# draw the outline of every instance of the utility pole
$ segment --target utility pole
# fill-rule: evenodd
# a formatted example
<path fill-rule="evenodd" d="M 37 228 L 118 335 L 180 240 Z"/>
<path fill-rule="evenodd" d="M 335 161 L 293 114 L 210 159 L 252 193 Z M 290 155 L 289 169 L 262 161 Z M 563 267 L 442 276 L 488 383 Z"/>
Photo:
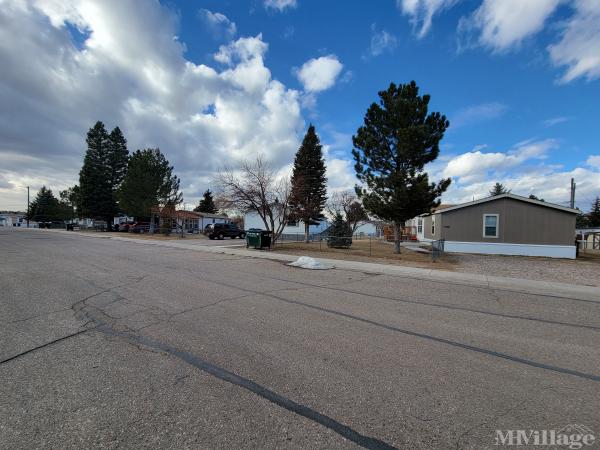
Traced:
<path fill-rule="evenodd" d="M 572 179 L 571 177 L 570 199 L 570 206 L 573 210 L 575 207 L 575 198 L 576 184 L 573 177 Z"/>
<path fill-rule="evenodd" d="M 27 228 L 29 228 L 30 223 L 30 188 L 31 187 L 27 186 L 27 217 L 26 215 L 27 221 Z"/>

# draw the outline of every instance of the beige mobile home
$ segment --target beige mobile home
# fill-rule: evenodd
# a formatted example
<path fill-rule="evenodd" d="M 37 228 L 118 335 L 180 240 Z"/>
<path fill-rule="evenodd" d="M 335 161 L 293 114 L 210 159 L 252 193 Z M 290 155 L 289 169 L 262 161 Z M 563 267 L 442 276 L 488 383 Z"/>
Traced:
<path fill-rule="evenodd" d="M 534 200 L 508 193 L 450 207 L 423 217 L 423 227 L 424 241 L 445 239 L 445 251 L 452 252 L 515 255 L 555 257 L 560 258 L 575 258 L 575 223 L 578 210 L 550 203 Z"/>

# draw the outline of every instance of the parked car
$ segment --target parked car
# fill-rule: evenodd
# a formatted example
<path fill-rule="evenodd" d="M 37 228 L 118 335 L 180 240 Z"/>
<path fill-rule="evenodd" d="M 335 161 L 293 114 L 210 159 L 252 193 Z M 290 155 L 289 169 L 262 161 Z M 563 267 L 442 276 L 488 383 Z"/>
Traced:
<path fill-rule="evenodd" d="M 128 230 L 129 232 L 138 233 L 145 233 L 149 232 L 150 227 L 150 223 L 146 222 L 136 222 L 131 225 L 130 226 Z"/>
<path fill-rule="evenodd" d="M 208 236 L 211 240 L 216 238 L 221 240 L 227 237 L 234 239 L 239 237 L 241 239 L 245 239 L 246 233 L 244 230 L 239 228 L 236 224 L 231 224 L 218 223 L 214 224 L 207 224 L 204 230 L 204 234 Z"/>
<path fill-rule="evenodd" d="M 123 232 L 128 232 L 130 229 L 135 223 L 136 222 L 125 222 L 118 225 L 118 230 L 116 231 Z"/>

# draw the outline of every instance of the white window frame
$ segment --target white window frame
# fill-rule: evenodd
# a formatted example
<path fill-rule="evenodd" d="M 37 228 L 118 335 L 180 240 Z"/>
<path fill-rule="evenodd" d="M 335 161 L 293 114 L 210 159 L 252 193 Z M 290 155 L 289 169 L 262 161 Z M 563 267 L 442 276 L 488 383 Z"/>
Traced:
<path fill-rule="evenodd" d="M 419 217 L 417 220 L 417 232 L 418 234 L 422 234 L 423 232 L 423 218 Z"/>
<path fill-rule="evenodd" d="M 485 213 L 487 214 L 483 214 L 483 221 L 482 234 L 483 238 L 488 239 L 494 239 L 499 237 L 499 214 L 491 214 Z M 496 233 L 494 236 L 488 235 L 486 235 L 486 217 L 496 217 Z"/>
<path fill-rule="evenodd" d="M 431 235 L 434 236 L 435 236 L 435 220 L 435 216 L 430 216 L 432 217 L 431 224 Z"/>

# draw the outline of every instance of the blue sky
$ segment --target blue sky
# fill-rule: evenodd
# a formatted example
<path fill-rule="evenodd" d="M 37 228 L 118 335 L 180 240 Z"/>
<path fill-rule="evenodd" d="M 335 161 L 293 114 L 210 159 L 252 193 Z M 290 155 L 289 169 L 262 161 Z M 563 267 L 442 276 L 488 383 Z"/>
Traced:
<path fill-rule="evenodd" d="M 569 178 L 577 178 L 579 206 L 585 210 L 600 190 L 600 136 L 597 107 L 600 97 L 600 2 L 589 0 L 480 1 L 436 0 L 327 1 L 307 0 L 192 1 L 46 2 L 9 0 L 1 14 L 16 28 L 4 30 L 8 41 L 0 47 L 0 64 L 12 69 L 0 75 L 0 86 L 7 94 L 0 109 L 6 128 L 0 130 L 0 208 L 18 207 L 23 185 L 48 184 L 56 190 L 77 181 L 85 132 L 97 119 L 123 128 L 132 149 L 159 145 L 181 174 L 186 202 L 194 203 L 223 162 L 263 153 L 285 172 L 308 123 L 314 123 L 326 148 L 331 189 L 351 188 L 355 181 L 350 160 L 351 136 L 360 124 L 367 107 L 390 82 L 402 83 L 415 80 L 423 92 L 432 95 L 431 109 L 446 114 L 452 124 L 443 141 L 440 159 L 427 168 L 432 178 L 451 176 L 454 182 L 443 201 L 456 202 L 484 196 L 490 185 L 499 180 L 519 194 L 534 194 L 562 204 L 568 200 Z"/>

